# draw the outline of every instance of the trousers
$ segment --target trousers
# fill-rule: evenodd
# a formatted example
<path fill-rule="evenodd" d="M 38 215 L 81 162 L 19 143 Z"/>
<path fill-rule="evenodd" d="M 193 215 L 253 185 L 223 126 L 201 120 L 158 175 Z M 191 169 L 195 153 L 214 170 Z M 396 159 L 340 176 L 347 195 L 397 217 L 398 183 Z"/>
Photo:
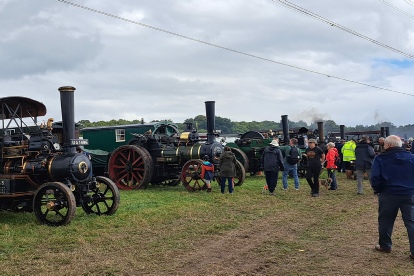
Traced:
<path fill-rule="evenodd" d="M 392 238 L 391 240 L 395 220 L 400 209 L 403 221 L 407 231 L 410 247 L 410 251 L 413 256 L 414 254 L 414 195 L 395 195 L 383 193 L 379 193 L 378 198 L 379 205 L 378 212 L 378 223 L 379 241 L 379 245 L 384 249 L 392 249 Z"/>

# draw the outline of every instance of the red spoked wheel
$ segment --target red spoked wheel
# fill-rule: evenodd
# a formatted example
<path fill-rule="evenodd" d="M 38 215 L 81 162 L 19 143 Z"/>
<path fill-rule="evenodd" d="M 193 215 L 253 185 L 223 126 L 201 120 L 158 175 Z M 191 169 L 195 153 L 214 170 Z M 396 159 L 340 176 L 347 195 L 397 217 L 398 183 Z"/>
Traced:
<path fill-rule="evenodd" d="M 202 160 L 197 159 L 194 159 L 187 161 L 182 168 L 181 173 L 181 180 L 183 184 L 187 190 L 192 192 L 195 191 L 199 191 L 205 188 L 206 184 L 202 178 L 201 179 Z"/>
<path fill-rule="evenodd" d="M 151 180 L 153 173 L 153 162 L 152 158 L 146 149 L 139 146 L 131 145 L 126 145 L 118 148 L 113 152 L 109 160 L 108 166 L 109 176 L 119 189 L 126 190 L 145 188 Z"/>

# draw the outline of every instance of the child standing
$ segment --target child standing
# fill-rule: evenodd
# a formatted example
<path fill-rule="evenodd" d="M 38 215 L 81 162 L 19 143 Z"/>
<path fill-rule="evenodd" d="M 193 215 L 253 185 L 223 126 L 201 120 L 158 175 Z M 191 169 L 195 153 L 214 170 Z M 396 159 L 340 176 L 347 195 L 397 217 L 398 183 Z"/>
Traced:
<path fill-rule="evenodd" d="M 202 166 L 201 177 L 203 179 L 206 184 L 207 188 L 207 192 L 211 192 L 212 191 L 211 186 L 211 182 L 214 178 L 214 166 L 213 164 L 209 162 L 209 156 L 207 155 L 206 154 L 203 158 Z"/>

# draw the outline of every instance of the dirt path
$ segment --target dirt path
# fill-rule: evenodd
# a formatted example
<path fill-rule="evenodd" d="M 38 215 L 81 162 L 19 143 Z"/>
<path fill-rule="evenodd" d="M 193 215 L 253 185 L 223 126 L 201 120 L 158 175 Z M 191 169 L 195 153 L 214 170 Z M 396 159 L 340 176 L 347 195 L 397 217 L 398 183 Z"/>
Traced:
<path fill-rule="evenodd" d="M 266 270 L 268 265 L 264 260 L 260 258 L 261 254 L 254 251 L 259 248 L 266 242 L 270 242 L 274 236 L 274 225 L 268 218 L 262 218 L 258 220 L 252 221 L 242 227 L 225 233 L 212 239 L 206 239 L 198 243 L 193 245 L 193 250 L 184 254 L 180 254 L 176 259 L 181 259 L 181 261 L 172 261 L 172 263 L 181 264 L 173 269 L 173 273 L 179 275 L 263 275 L 263 270 Z"/>
<path fill-rule="evenodd" d="M 355 202 L 350 206 L 330 206 L 331 211 L 327 211 L 328 215 L 323 213 L 325 209 L 324 205 L 309 206 L 316 209 L 316 214 L 321 214 L 315 218 L 306 217 L 301 220 L 291 219 L 297 215 L 283 209 L 283 216 L 274 213 L 271 218 L 263 217 L 247 221 L 247 223 L 212 239 L 205 239 L 193 244 L 190 251 L 180 252 L 171 259 L 171 266 L 167 269 L 166 274 L 183 275 L 394 275 L 399 268 L 409 272 L 411 266 L 414 276 L 414 265 L 409 259 L 407 249 L 408 243 L 401 219 L 397 219 L 394 231 L 394 244 L 397 249 L 391 254 L 382 254 L 372 250 L 377 238 L 376 212 L 375 199 L 370 197 L 364 197 Z M 345 213 L 343 225 L 337 225 L 333 228 L 329 228 L 329 217 L 335 215 L 341 217 L 341 213 Z M 372 264 L 384 264 L 380 266 Z"/>

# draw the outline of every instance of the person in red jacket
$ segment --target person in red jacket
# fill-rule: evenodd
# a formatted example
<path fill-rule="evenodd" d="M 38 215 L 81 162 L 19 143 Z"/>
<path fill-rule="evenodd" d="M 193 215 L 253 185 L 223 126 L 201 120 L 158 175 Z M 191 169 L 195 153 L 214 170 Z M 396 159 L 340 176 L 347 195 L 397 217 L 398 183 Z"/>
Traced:
<path fill-rule="evenodd" d="M 336 164 L 335 166 L 335 161 L 339 156 L 339 154 L 333 142 L 328 142 L 327 147 L 328 151 L 326 155 L 326 168 L 328 173 L 328 177 L 332 179 L 329 189 L 330 190 L 336 190 L 337 188 L 337 184 L 335 171 L 337 168 Z"/>
<path fill-rule="evenodd" d="M 203 158 L 203 160 L 201 169 L 201 177 L 204 181 L 206 184 L 207 188 L 207 192 L 211 192 L 212 191 L 211 186 L 211 182 L 214 178 L 214 166 L 213 164 L 209 162 L 209 156 L 207 155 L 206 154 Z"/>

